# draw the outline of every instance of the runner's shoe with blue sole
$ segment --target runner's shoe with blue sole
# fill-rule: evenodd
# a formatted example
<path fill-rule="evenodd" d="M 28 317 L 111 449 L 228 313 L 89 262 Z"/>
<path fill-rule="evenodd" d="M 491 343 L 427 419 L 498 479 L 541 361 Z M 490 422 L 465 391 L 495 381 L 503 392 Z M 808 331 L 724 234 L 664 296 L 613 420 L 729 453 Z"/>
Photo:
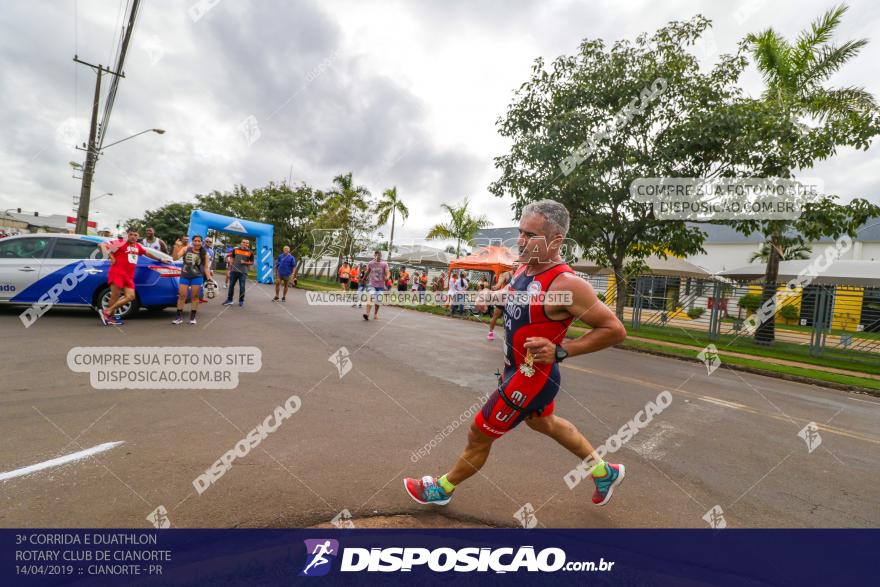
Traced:
<path fill-rule="evenodd" d="M 623 464 L 617 464 L 605 463 L 606 471 L 605 476 L 599 477 L 593 477 L 596 488 L 592 497 L 592 501 L 595 505 L 604 506 L 611 500 L 614 489 L 623 481 L 625 474 L 625 468 Z"/>
<path fill-rule="evenodd" d="M 451 495 L 446 492 L 437 482 L 432 476 L 426 476 L 421 479 L 405 478 L 403 482 L 406 491 L 412 499 L 421 504 L 446 505 L 451 499 Z"/>

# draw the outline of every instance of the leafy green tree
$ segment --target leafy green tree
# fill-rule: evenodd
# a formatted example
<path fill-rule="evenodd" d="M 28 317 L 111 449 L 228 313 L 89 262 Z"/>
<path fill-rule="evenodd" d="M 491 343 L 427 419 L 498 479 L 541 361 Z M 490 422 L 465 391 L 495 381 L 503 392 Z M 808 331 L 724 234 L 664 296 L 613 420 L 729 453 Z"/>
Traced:
<path fill-rule="evenodd" d="M 285 183 L 279 184 L 271 183 L 264 187 L 248 190 L 245 186 L 237 185 L 230 191 L 223 192 L 216 190 L 209 193 L 195 196 L 195 203 L 172 203 L 155 210 L 146 211 L 143 218 L 134 218 L 127 221 L 141 230 L 148 226 L 153 226 L 160 237 L 172 244 L 177 237 L 187 233 L 192 209 L 199 209 L 214 213 L 233 216 L 274 225 L 274 247 L 277 252 L 285 245 L 290 246 L 293 253 L 300 258 L 308 254 L 311 242 L 311 229 L 315 225 L 325 197 L 324 193 L 305 184 L 290 187 Z"/>
<path fill-rule="evenodd" d="M 338 230 L 338 240 L 334 243 L 339 245 L 337 259 L 337 271 L 343 256 L 353 253 L 354 244 L 370 233 L 373 228 L 372 220 L 369 213 L 371 207 L 371 193 L 365 186 L 355 185 L 352 172 L 336 176 L 333 180 L 333 186 L 328 192 L 316 224 L 317 228 Z"/>
<path fill-rule="evenodd" d="M 832 44 L 832 38 L 848 8 L 843 4 L 830 10 L 816 20 L 791 43 L 771 28 L 757 34 L 748 35 L 744 42 L 764 80 L 763 108 L 775 114 L 761 130 L 761 143 L 747 164 L 754 176 L 790 178 L 795 170 L 811 168 L 815 162 L 829 158 L 843 145 L 866 151 L 873 137 L 880 133 L 877 105 L 873 96 L 861 87 L 830 88 L 825 85 L 829 78 L 857 55 L 868 42 L 864 39 L 847 41 L 839 45 Z M 769 245 L 763 299 L 768 301 L 775 293 L 784 234 L 793 233 L 798 245 L 825 236 L 837 237 L 847 233 L 851 238 L 870 217 L 880 214 L 880 208 L 862 199 L 855 199 L 844 206 L 836 203 L 837 196 L 831 195 L 805 205 L 803 213 L 797 220 L 753 220 L 730 223 L 746 235 L 756 232 L 762 233 Z M 768 320 L 759 326 L 755 336 L 757 342 L 768 344 L 774 339 L 774 320 Z"/>
<path fill-rule="evenodd" d="M 310 232 L 316 221 L 325 197 L 324 193 L 303 183 L 292 187 L 285 183 L 277 184 L 271 181 L 267 186 L 250 190 L 241 185 L 234 186 L 232 191 L 222 192 L 215 190 L 208 194 L 196 196 L 196 208 L 211 212 L 243 218 L 274 225 L 273 248 L 278 251 L 285 245 L 291 246 L 292 253 L 300 258 L 308 253 L 311 241 Z"/>
<path fill-rule="evenodd" d="M 633 201 L 629 186 L 640 177 L 714 177 L 725 174 L 746 148 L 736 140 L 741 124 L 741 112 L 733 107 L 741 93 L 736 83 L 748 60 L 742 55 L 722 55 L 712 69 L 704 73 L 690 50 L 711 23 L 700 15 L 688 22 L 672 22 L 651 35 L 641 34 L 634 41 L 620 40 L 609 47 L 601 40 L 584 39 L 575 55 L 560 56 L 547 68 L 541 58 L 535 61 L 530 79 L 517 90 L 505 116 L 498 121 L 499 133 L 512 141 L 509 153 L 494 159 L 501 176 L 489 187 L 496 197 L 512 197 L 517 216 L 528 202 L 550 197 L 565 204 L 571 216 L 570 235 L 582 248 L 584 257 L 613 270 L 616 277 L 616 315 L 622 319 L 629 275 L 643 266 L 643 259 L 653 254 L 683 256 L 701 252 L 705 232 L 682 221 L 656 220 L 650 206 Z"/>
<path fill-rule="evenodd" d="M 391 231 L 387 247 L 388 253 L 388 260 L 389 262 L 394 251 L 393 245 L 396 215 L 398 212 L 404 222 L 409 216 L 409 210 L 399 197 L 396 186 L 384 191 L 382 196 L 377 204 L 375 212 L 377 215 L 377 224 L 381 226 L 387 223 L 390 215 L 391 219 Z"/>
<path fill-rule="evenodd" d="M 271 183 L 267 187 L 251 192 L 261 209 L 260 221 L 274 225 L 274 249 L 280 253 L 284 245 L 290 246 L 294 255 L 299 259 L 308 255 L 311 244 L 311 230 L 319 213 L 325 197 L 323 192 L 303 183 L 292 187 L 284 183 L 278 185 Z"/>
<path fill-rule="evenodd" d="M 437 239 L 456 240 L 455 254 L 457 259 L 460 255 L 462 240 L 470 245 L 479 231 L 492 225 L 484 215 L 473 216 L 468 211 L 470 200 L 466 198 L 461 206 L 453 206 L 445 203 L 440 205 L 449 215 L 449 221 L 437 224 L 431 228 L 426 237 L 430 240 Z"/>
<path fill-rule="evenodd" d="M 166 242 L 169 247 L 173 246 L 175 240 L 181 236 L 187 234 L 190 218 L 194 205 L 190 203 L 172 203 L 153 210 L 146 210 L 142 218 L 131 218 L 124 223 L 126 227 L 132 226 L 138 229 L 142 236 L 146 228 L 153 227 L 157 236 Z"/>

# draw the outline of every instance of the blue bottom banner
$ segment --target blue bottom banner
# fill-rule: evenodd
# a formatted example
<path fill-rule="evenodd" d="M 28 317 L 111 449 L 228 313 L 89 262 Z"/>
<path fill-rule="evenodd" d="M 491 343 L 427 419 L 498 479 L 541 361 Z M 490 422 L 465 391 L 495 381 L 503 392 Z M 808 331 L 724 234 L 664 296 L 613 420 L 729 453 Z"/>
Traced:
<path fill-rule="evenodd" d="M 110 585 L 286 585 L 315 583 L 362 584 L 491 584 L 514 581 L 531 584 L 666 585 L 877 585 L 874 554 L 880 541 L 879 530 L 643 530 L 537 529 L 533 530 L 487 529 L 329 529 L 134 530 L 0 529 L 0 585 Z"/>

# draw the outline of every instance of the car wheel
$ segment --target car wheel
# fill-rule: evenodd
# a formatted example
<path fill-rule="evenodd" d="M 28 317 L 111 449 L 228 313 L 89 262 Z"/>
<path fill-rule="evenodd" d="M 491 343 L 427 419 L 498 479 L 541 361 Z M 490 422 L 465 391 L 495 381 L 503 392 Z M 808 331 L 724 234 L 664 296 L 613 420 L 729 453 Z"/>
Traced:
<path fill-rule="evenodd" d="M 125 304 L 116 311 L 116 316 L 121 319 L 126 319 L 134 316 L 139 308 L 139 303 L 136 297 L 135 300 Z M 111 291 L 109 287 L 105 287 L 97 294 L 97 301 L 101 308 L 106 310 L 108 307 L 111 294 Z"/>

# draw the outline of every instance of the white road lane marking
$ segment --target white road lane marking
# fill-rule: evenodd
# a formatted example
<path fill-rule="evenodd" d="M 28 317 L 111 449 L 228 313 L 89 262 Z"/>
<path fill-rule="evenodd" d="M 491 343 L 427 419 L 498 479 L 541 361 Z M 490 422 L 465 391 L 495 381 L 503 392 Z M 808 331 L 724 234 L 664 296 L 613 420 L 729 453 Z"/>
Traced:
<path fill-rule="evenodd" d="M 854 401 L 871 404 L 876 406 L 880 406 L 880 402 L 861 399 L 858 398 L 848 397 L 849 400 Z"/>
<path fill-rule="evenodd" d="M 74 453 L 48 460 L 43 462 L 0 474 L 0 481 L 4 481 L 29 474 L 46 469 L 55 467 L 72 462 L 88 458 L 94 455 L 111 449 L 124 443 L 124 441 L 118 441 L 105 443 Z"/>

